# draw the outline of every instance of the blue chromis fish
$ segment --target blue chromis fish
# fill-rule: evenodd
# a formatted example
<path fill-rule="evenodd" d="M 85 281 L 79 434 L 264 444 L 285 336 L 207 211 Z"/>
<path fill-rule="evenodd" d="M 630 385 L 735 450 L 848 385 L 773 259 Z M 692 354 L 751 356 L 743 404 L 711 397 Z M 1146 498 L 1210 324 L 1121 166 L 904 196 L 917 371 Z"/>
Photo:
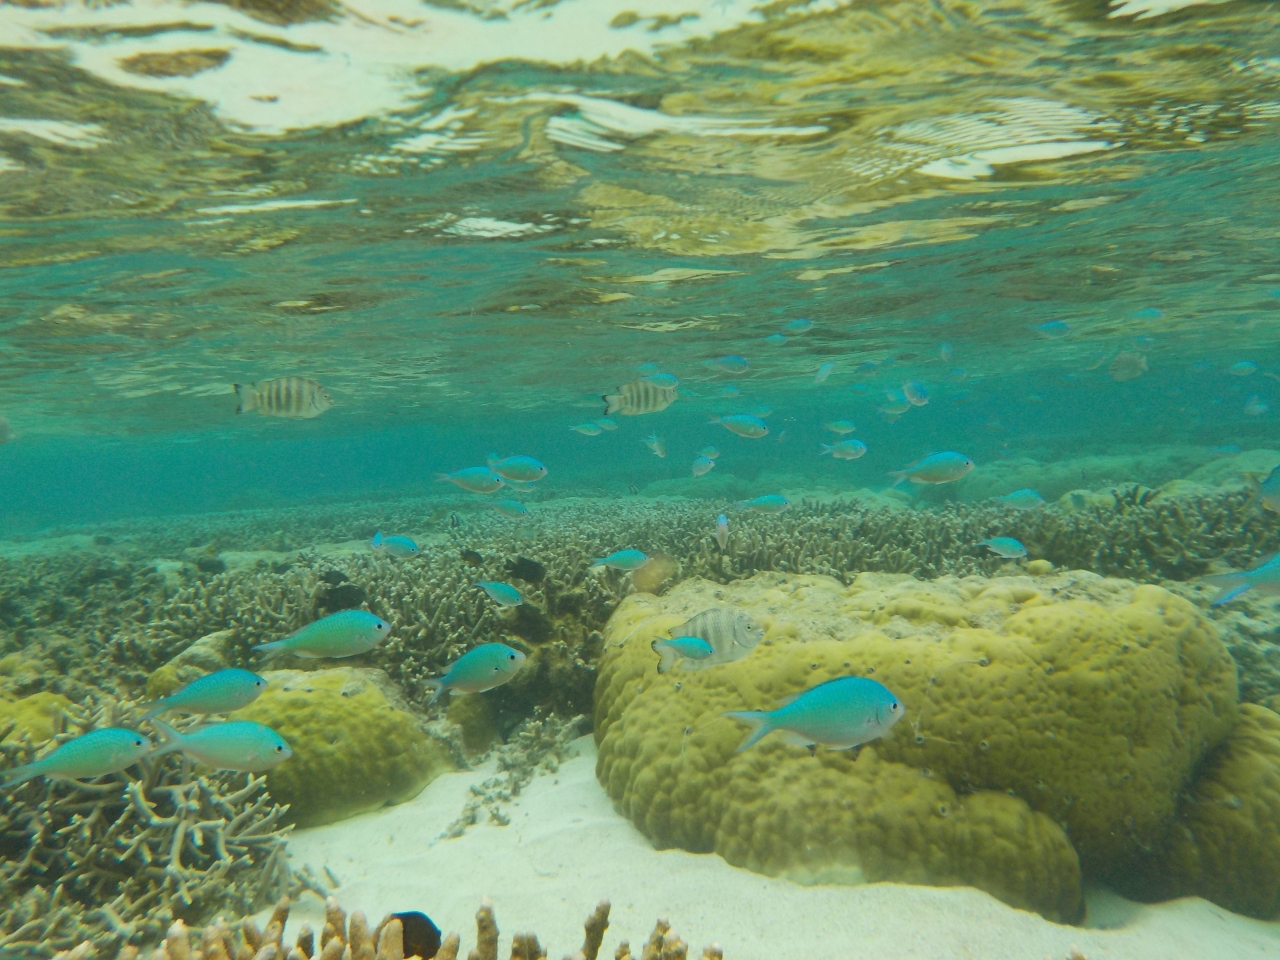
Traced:
<path fill-rule="evenodd" d="M 112 727 L 95 730 L 63 743 L 48 755 L 32 763 L 11 769 L 0 775 L 0 789 L 6 789 L 39 776 L 55 779 L 91 779 L 122 770 L 147 756 L 153 750 L 153 744 L 148 738 L 134 730 Z"/>
<path fill-rule="evenodd" d="M 655 433 L 642 441 L 656 457 L 662 458 L 666 458 L 666 450 L 665 441 Z"/>
<path fill-rule="evenodd" d="M 1037 334 L 1048 339 L 1059 339 L 1065 337 L 1070 331 L 1069 325 L 1065 322 L 1055 320 L 1042 323 L 1032 328 Z"/>
<path fill-rule="evenodd" d="M 830 454 L 836 459 L 847 460 L 857 459 L 866 454 L 868 448 L 862 441 L 855 439 L 845 439 L 832 444 L 821 444 L 819 456 Z"/>
<path fill-rule="evenodd" d="M 822 383 L 826 381 L 834 370 L 836 365 L 834 362 L 829 361 L 821 364 L 815 373 L 814 378 L 814 383 Z"/>
<path fill-rule="evenodd" d="M 426 685 L 435 691 L 427 706 L 433 704 L 447 692 L 476 693 L 487 691 L 503 684 L 511 679 L 527 660 L 525 654 L 502 643 L 487 643 L 476 647 L 464 654 L 452 664 L 444 676 L 438 679 L 425 681 Z"/>
<path fill-rule="evenodd" d="M 481 467 L 476 466 L 462 469 L 450 474 L 437 474 L 437 480 L 443 482 L 450 482 L 470 492 L 477 493 L 493 493 L 504 485 L 504 479 L 487 466 Z"/>
<path fill-rule="evenodd" d="M 916 381 L 908 381 L 902 385 L 902 394 L 909 403 L 914 406 L 923 406 L 928 404 L 929 398 L 928 392 L 924 385 Z"/>
<path fill-rule="evenodd" d="M 1280 512 L 1280 465 L 1270 471 L 1264 480 L 1258 484 L 1258 498 L 1266 509 L 1276 512 Z"/>
<path fill-rule="evenodd" d="M 715 538 L 722 553 L 726 550 L 729 534 L 729 527 L 727 518 L 725 514 L 721 513 L 717 518 Z"/>
<path fill-rule="evenodd" d="M 670 373 L 662 372 L 658 372 L 645 377 L 649 382 L 665 388 L 674 388 L 678 386 L 680 382 L 679 378 Z"/>
<path fill-rule="evenodd" d="M 568 429 L 572 431 L 577 432 L 585 436 L 599 436 L 603 431 L 601 427 L 595 422 L 589 422 L 572 426 Z"/>
<path fill-rule="evenodd" d="M 788 338 L 784 335 L 780 333 L 776 333 L 762 338 L 763 342 L 773 345 L 781 345 L 786 343 Z"/>
<path fill-rule="evenodd" d="M 720 455 L 720 451 L 714 446 L 709 445 L 698 451 L 698 456 L 706 457 L 713 460 L 717 459 Z"/>
<path fill-rule="evenodd" d="M 590 565 L 591 569 L 598 569 L 606 567 L 623 571 L 634 571 L 648 562 L 649 558 L 646 554 L 639 550 L 633 549 L 624 549 L 613 553 L 606 557 L 593 560 Z"/>
<path fill-rule="evenodd" d="M 226 714 L 245 706 L 256 700 L 266 688 L 268 682 L 254 672 L 238 668 L 229 668 L 216 671 L 193 681 L 175 693 L 151 704 L 143 719 L 148 720 L 162 713 L 176 711 L 192 714 Z"/>
<path fill-rule="evenodd" d="M 735 505 L 740 508 L 749 510 L 753 512 L 774 515 L 779 514 L 790 508 L 790 504 L 784 496 L 774 494 L 760 496 L 751 500 L 738 501 Z"/>
<path fill-rule="evenodd" d="M 504 517 L 510 519 L 521 519 L 529 516 L 530 512 L 526 506 L 518 501 L 510 499 L 505 499 L 490 503 L 489 505 L 495 512 Z"/>
<path fill-rule="evenodd" d="M 995 537 L 979 542 L 977 546 L 983 546 L 996 555 L 1005 559 L 1018 559 L 1027 557 L 1027 551 L 1024 545 L 1015 538 L 1007 537 Z"/>
<path fill-rule="evenodd" d="M 948 451 L 930 455 L 899 471 L 894 471 L 889 474 L 896 477 L 895 486 L 906 480 L 922 484 L 937 484 L 957 481 L 969 473 L 974 467 L 973 461 L 960 453 Z"/>
<path fill-rule="evenodd" d="M 1254 374 L 1258 369 L 1258 364 L 1251 361 L 1240 361 L 1227 368 L 1227 373 L 1237 376 L 1248 376 Z"/>
<path fill-rule="evenodd" d="M 287 637 L 280 640 L 251 647 L 268 658 L 288 653 L 304 658 L 343 658 L 368 652 L 390 635 L 390 624 L 368 611 L 351 609 L 337 612 L 309 624 Z"/>
<path fill-rule="evenodd" d="M 1221 588 L 1225 591 L 1210 604 L 1214 607 L 1222 605 L 1252 589 L 1265 596 L 1280 595 L 1280 552 L 1262 564 L 1250 570 L 1227 574 L 1204 577 L 1202 582 Z"/>
<path fill-rule="evenodd" d="M 809 318 L 798 318 L 791 321 L 784 326 L 784 329 L 790 333 L 797 334 L 805 333 L 812 329 L 814 324 Z"/>
<path fill-rule="evenodd" d="M 518 589 L 506 583 L 491 581 L 479 581 L 474 584 L 483 590 L 493 601 L 501 606 L 508 607 L 519 606 L 525 602 Z"/>
<path fill-rule="evenodd" d="M 507 481 L 532 482 L 540 480 L 547 475 L 548 470 L 541 462 L 530 456 L 520 455 L 499 459 L 494 455 L 490 455 L 487 460 L 488 468 L 503 479 Z M 600 422 L 596 421 L 597 426 L 607 429 Z"/>
<path fill-rule="evenodd" d="M 1023 488 L 996 499 L 998 503 L 1018 509 L 1036 509 L 1045 505 L 1046 501 L 1036 490 L 1029 488 Z"/>
<path fill-rule="evenodd" d="M 739 355 L 727 355 L 706 361 L 707 365 L 722 372 L 733 374 L 745 373 L 749 368 L 749 363 Z"/>
<path fill-rule="evenodd" d="M 419 547 L 410 537 L 398 535 L 384 536 L 381 531 L 377 531 L 370 542 L 371 548 L 376 552 L 382 552 L 395 559 L 409 559 L 419 555 Z"/>
<path fill-rule="evenodd" d="M 742 752 L 773 731 L 783 731 L 789 742 L 806 746 L 823 745 L 837 750 L 853 748 L 883 736 L 902 718 L 904 711 L 901 701 L 880 682 L 865 677 L 844 677 L 827 681 L 786 700 L 774 711 L 727 712 L 723 715 L 756 727 L 736 752 Z"/>
<path fill-rule="evenodd" d="M 636 365 L 635 370 L 640 376 L 645 377 L 652 376 L 659 373 L 661 369 L 658 364 L 651 362 L 646 362 Z"/>
<path fill-rule="evenodd" d="M 203 726 L 189 732 L 180 732 L 162 721 L 151 720 L 166 742 L 150 755 L 156 757 L 174 752 L 179 752 L 213 769 L 246 772 L 259 772 L 271 769 L 288 759 L 293 754 L 289 744 L 274 730 L 260 723 L 249 721 L 231 721 Z"/>
<path fill-rule="evenodd" d="M 679 662 L 686 661 L 696 663 L 712 656 L 714 649 L 708 641 L 700 637 L 684 636 L 669 639 L 659 638 L 652 641 L 651 648 L 661 657 L 657 666 L 658 673 L 663 674 L 667 673 Z"/>
<path fill-rule="evenodd" d="M 856 426 L 851 420 L 835 420 L 824 425 L 826 429 L 837 434 L 842 435 L 856 431 Z"/>
<path fill-rule="evenodd" d="M 699 477 L 703 476 L 712 470 L 715 466 L 715 460 L 711 458 L 699 455 L 695 458 L 692 465 L 692 476 Z"/>
<path fill-rule="evenodd" d="M 709 422 L 722 425 L 731 432 L 746 438 L 758 438 L 766 436 L 769 431 L 767 424 L 759 417 L 749 414 L 737 414 L 724 417 L 712 417 Z"/>
<path fill-rule="evenodd" d="M 618 429 L 618 423 L 610 417 L 601 417 L 591 422 L 605 431 L 611 432 Z"/>

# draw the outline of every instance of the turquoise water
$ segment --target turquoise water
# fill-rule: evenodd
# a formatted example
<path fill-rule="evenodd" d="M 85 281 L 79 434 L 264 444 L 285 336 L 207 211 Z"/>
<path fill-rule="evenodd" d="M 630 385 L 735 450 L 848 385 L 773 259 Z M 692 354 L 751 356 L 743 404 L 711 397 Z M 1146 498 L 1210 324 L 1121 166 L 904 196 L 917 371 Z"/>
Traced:
<path fill-rule="evenodd" d="M 1265 560 L 1277 545 L 1275 514 L 1257 487 L 1280 461 L 1280 12 L 1263 3 L 906 2 L 751 4 L 744 0 L 497 0 L 178 4 L 0 5 L 0 547 L 0 656 L 28 657 L 38 680 L 0 664 L 5 702 L 39 692 L 130 701 L 189 674 L 157 675 L 205 632 L 236 630 L 226 664 L 253 665 L 248 643 L 265 629 L 294 630 L 327 608 L 326 570 L 361 586 L 361 603 L 388 618 L 464 624 L 472 641 L 554 636 L 577 661 L 567 694 L 547 659 L 527 686 L 487 693 L 509 741 L 534 717 L 591 713 L 601 634 L 632 588 L 626 574 L 586 575 L 592 552 L 640 546 L 680 566 L 655 592 L 698 576 L 729 584 L 761 571 L 834 574 L 848 586 L 863 570 L 1047 577 L 1055 565 L 1162 585 L 1197 604 L 1235 660 L 1244 701 L 1280 706 L 1274 611 L 1264 598 L 1214 610 L 1200 577 Z M 493 578 L 518 554 L 548 562 L 549 586 L 521 585 L 537 614 L 479 614 L 459 550 L 476 548 Z M 314 419 L 239 413 L 233 386 L 288 377 L 320 383 L 334 403 Z M 387 672 L 425 724 L 422 681 L 460 653 L 458 635 L 353 660 Z M 478 496 L 436 479 L 493 455 L 534 455 L 550 472 L 533 489 Z M 674 403 L 589 436 L 571 429 L 604 417 L 603 395 L 661 370 L 680 381 Z M 362 543 L 392 516 L 430 548 L 420 583 Z M 954 483 L 892 485 L 895 472 L 936 451 L 958 451 L 977 465 Z M 1147 863 L 1106 864 L 1084 853 L 1085 878 L 1155 901 Z M 1017 533 L 1044 568 L 1002 567 L 969 540 Z M 1020 527 L 992 499 L 1030 486 L 1050 504 Z M 1279 912 L 1188 881 L 1185 892 L 1269 921 Z M 856 460 L 819 456 L 841 419 L 868 449 Z M 786 518 L 747 517 L 732 504 L 767 494 L 789 498 Z M 1204 738 L 1176 795 L 1216 758 L 1230 724 Z M 765 417 L 767 436 L 739 438 L 711 419 L 746 412 Z M 724 510 L 750 551 L 713 552 L 715 516 Z M 504 526 L 485 504 L 511 495 L 531 508 L 530 521 Z M 43 631 L 55 631 L 101 669 L 75 672 Z M 865 565 L 842 552 L 856 539 L 890 545 Z M 1080 911 L 1030 897 L 1030 910 L 1078 923 Z M 1056 582 L 1046 595 L 1099 599 L 1105 590 Z M 283 532 L 257 568 L 231 555 L 265 547 L 274 524 Z M 709 474 L 693 476 L 693 459 L 710 444 L 720 451 Z M 68 532 L 102 541 L 63 557 Z M 710 361 L 741 355 L 750 369 L 726 374 Z M 697 847 L 653 828 L 655 843 Z M 58 593 L 85 598 L 51 614 Z M 969 880 L 1018 907 L 1018 896 Z"/>

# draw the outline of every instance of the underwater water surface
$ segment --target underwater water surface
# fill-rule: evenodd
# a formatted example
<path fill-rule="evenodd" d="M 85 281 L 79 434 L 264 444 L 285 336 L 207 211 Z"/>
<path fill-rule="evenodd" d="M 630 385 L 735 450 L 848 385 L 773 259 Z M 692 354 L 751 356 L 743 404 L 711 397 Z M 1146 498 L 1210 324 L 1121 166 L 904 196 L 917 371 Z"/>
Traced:
<path fill-rule="evenodd" d="M 717 939 L 730 957 L 907 955 L 914 919 L 925 917 L 921 956 L 1142 956 L 1194 942 L 1196 956 L 1264 956 L 1280 949 L 1280 584 L 1271 560 L 1280 543 L 1280 9 L 1262 2 L 858 0 L 141 0 L 53 3 L 0 1 L 0 746 L 8 769 L 0 805 L 0 957 L 156 947 L 171 926 L 258 915 L 259 928 L 220 940 L 229 960 L 262 960 L 263 936 L 287 953 L 300 918 L 372 957 L 382 933 L 325 907 L 400 917 L 381 960 L 450 949 L 412 911 L 463 937 L 483 897 L 568 954 L 582 913 L 606 896 L 636 949 L 660 914 L 697 950 Z M 682 956 L 660 931 L 646 956 Z M 328 955 L 302 934 L 301 960 Z"/>

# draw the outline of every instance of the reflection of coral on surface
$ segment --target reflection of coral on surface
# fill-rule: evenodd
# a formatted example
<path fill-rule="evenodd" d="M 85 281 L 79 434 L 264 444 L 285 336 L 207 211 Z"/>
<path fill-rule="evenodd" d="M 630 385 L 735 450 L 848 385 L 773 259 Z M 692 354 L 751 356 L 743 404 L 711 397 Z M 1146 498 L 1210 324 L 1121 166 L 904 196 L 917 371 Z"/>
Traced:
<path fill-rule="evenodd" d="M 0 866 L 0 949 L 50 952 L 88 941 L 100 949 L 155 938 L 177 917 L 203 920 L 219 910 L 251 911 L 271 902 L 294 882 L 285 859 L 283 811 L 265 792 L 263 777 L 231 775 L 195 776 L 188 762 L 174 758 L 129 769 L 143 771 L 140 779 L 110 776 L 85 784 L 37 779 L 12 789 L 0 806 L 0 848 L 6 856 Z M 76 729 L 57 738 L 60 742 L 97 727 L 137 723 L 138 711 L 109 705 L 90 712 L 67 706 L 68 726 Z M 37 751 L 29 738 L 0 742 L 6 767 L 32 761 Z"/>
<path fill-rule="evenodd" d="M 846 587 L 831 578 L 766 574 L 725 586 L 687 580 L 662 599 L 637 595 L 623 603 L 607 628 L 596 695 L 597 774 L 618 808 L 659 845 L 720 853 L 733 863 L 810 882 L 873 880 L 973 885 L 1053 919 L 1076 921 L 1082 916 L 1081 877 L 1104 877 L 1124 889 L 1129 871 L 1174 828 L 1179 793 L 1211 751 L 1229 736 L 1237 718 L 1235 666 L 1213 627 L 1195 606 L 1161 589 L 1079 572 L 1040 577 L 946 578 L 925 584 L 903 576 L 865 574 Z M 804 750 L 772 737 L 735 756 L 745 732 L 720 714 L 733 710 L 769 709 L 786 696 L 843 675 L 873 675 L 903 700 L 906 718 L 855 760 L 846 752 Z M 697 610 L 728 601 L 765 627 L 766 640 L 744 660 L 715 670 L 658 676 L 649 641 Z M 1203 882 L 1196 892 L 1223 903 L 1230 895 Z"/>

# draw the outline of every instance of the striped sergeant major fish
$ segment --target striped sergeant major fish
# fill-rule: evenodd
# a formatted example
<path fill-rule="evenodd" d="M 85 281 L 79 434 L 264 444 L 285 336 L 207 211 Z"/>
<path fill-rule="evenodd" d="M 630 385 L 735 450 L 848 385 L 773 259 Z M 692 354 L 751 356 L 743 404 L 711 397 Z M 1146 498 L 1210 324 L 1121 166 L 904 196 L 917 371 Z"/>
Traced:
<path fill-rule="evenodd" d="M 234 389 L 240 401 L 236 414 L 257 410 L 261 415 L 291 418 L 315 418 L 333 406 L 332 397 L 320 383 L 303 377 L 291 376 L 247 384 L 234 384 Z"/>
<path fill-rule="evenodd" d="M 676 386 L 663 383 L 656 383 L 649 379 L 639 379 L 620 385 L 614 394 L 605 394 L 602 398 L 606 405 L 605 415 L 617 413 L 628 416 L 659 412 L 667 408 L 677 399 Z"/>

